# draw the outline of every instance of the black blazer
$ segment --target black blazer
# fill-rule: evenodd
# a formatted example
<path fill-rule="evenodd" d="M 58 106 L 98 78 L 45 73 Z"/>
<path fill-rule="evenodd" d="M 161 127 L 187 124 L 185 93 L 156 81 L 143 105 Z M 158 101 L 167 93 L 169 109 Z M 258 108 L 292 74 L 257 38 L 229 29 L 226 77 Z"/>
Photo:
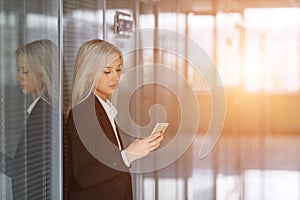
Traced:
<path fill-rule="evenodd" d="M 37 200 L 44 199 L 51 199 L 50 183 L 51 179 L 51 130 L 52 126 L 51 119 L 52 113 L 51 106 L 40 97 L 27 119 L 27 122 L 23 132 L 20 138 L 16 153 L 14 158 L 5 157 L 6 163 L 4 174 L 12 178 L 12 187 L 14 200 L 21 200 L 25 199 L 25 195 L 27 195 L 27 199 Z"/>
<path fill-rule="evenodd" d="M 120 150 L 118 148 L 114 132 L 108 117 L 103 107 L 95 95 L 91 94 L 86 100 L 82 102 L 70 111 L 66 125 L 67 131 L 71 138 L 71 145 L 73 178 L 70 183 L 70 199 L 73 200 L 107 200 L 132 200 L 132 189 L 131 176 L 128 169 L 125 165 L 122 159 Z"/>

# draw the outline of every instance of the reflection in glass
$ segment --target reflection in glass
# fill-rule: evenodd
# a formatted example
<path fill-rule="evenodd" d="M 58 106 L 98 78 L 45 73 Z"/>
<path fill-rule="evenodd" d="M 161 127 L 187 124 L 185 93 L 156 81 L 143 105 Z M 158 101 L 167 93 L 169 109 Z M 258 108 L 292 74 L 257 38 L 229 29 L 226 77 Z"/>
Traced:
<path fill-rule="evenodd" d="M 58 67 L 58 17 L 58 5 L 59 1 L 41 1 L 37 2 L 22 0 L 18 1 L 2 0 L 0 6 L 0 40 L 1 44 L 0 57 L 1 62 L 0 69 L 0 120 L 1 124 L 0 151 L 1 160 L 0 163 L 0 199 L 12 200 L 25 199 L 58 199 L 59 183 L 59 161 L 58 157 L 59 145 L 59 120 L 60 118 L 58 110 L 58 82 L 59 78 Z"/>
<path fill-rule="evenodd" d="M 16 79 L 18 82 L 19 86 L 24 94 L 32 94 L 34 101 L 38 101 L 39 98 L 48 103 L 50 103 L 53 97 L 53 89 L 57 87 L 52 88 L 53 85 L 51 76 L 57 76 L 57 48 L 55 44 L 49 40 L 38 40 L 40 41 L 35 41 L 28 44 L 23 47 L 16 50 L 17 64 L 17 68 L 18 73 Z"/>
<path fill-rule="evenodd" d="M 52 102 L 56 102 L 55 94 L 55 88 L 52 76 L 57 76 L 57 48 L 55 44 L 49 40 L 40 40 L 29 43 L 15 51 L 17 62 L 17 74 L 16 79 L 20 88 L 25 95 L 29 94 L 33 96 L 33 101 L 27 109 L 23 131 L 20 136 L 18 141 L 13 142 L 16 150 L 12 158 L 2 153 L 1 172 L 11 179 L 12 195 L 14 200 L 21 199 L 51 199 L 49 193 L 51 186 L 51 179 L 49 169 L 51 169 L 51 137 L 53 124 L 52 123 Z M 7 143 L 7 148 L 11 148 Z"/>

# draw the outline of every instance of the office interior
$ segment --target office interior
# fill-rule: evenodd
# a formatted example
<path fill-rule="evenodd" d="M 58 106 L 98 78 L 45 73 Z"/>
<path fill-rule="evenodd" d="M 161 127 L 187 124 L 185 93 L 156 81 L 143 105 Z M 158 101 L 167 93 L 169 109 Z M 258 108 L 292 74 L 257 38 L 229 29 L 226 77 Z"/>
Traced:
<path fill-rule="evenodd" d="M 122 49 L 131 49 L 124 54 L 124 78 L 122 84 L 130 88 L 129 72 L 134 72 L 133 79 L 141 85 L 133 90 L 128 97 L 128 90 L 121 92 L 116 101 L 130 109 L 129 117 L 141 127 L 146 126 L 158 119 L 167 120 L 170 124 L 165 134 L 161 149 L 166 148 L 174 141 L 177 134 L 181 135 L 180 140 L 176 140 L 174 159 L 158 169 L 146 172 L 132 174 L 133 182 L 134 200 L 270 200 L 300 200 L 300 10 L 300 0 L 129 0 L 0 0 L 0 30 L 1 52 L 0 85 L 1 153 L 13 157 L 20 131 L 26 120 L 26 110 L 32 98 L 22 94 L 15 79 L 17 71 L 14 50 L 28 42 L 40 39 L 51 39 L 58 47 L 58 64 L 60 73 L 53 78 L 59 83 L 56 93 L 58 100 L 53 108 L 53 122 L 51 167 L 47 172 L 51 179 L 51 190 L 47 193 L 54 199 L 67 199 L 68 185 L 63 181 L 68 172 L 63 170 L 63 162 L 67 148 L 64 139 L 63 128 L 71 95 L 72 79 L 75 57 L 79 48 L 85 41 L 96 38 L 114 42 Z M 1 173 L 1 199 L 12 199 L 10 178 Z M 184 97 L 188 89 L 197 105 L 190 108 L 189 103 L 179 97 Z M 204 58 L 204 63 L 192 62 L 199 57 Z M 196 115 L 185 114 L 182 109 L 188 109 Z M 192 133 L 180 132 L 182 126 Z M 1 159 L 2 172 L 5 167 L 5 160 Z M 156 80 L 164 80 L 163 84 L 157 84 Z M 134 43 L 134 48 L 130 47 L 129 41 Z M 130 98 L 125 103 L 122 98 Z M 120 124 L 125 119 L 119 117 Z M 183 88 L 181 80 L 187 85 Z M 150 119 L 150 111 L 154 113 Z M 177 77 L 172 76 L 173 71 Z"/>

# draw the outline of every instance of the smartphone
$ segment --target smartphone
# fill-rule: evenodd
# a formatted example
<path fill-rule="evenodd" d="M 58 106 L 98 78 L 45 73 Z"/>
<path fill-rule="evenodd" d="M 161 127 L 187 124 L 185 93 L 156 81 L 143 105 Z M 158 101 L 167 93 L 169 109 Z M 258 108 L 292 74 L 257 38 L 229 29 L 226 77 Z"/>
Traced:
<path fill-rule="evenodd" d="M 165 122 L 163 123 L 157 123 L 152 132 L 151 135 L 155 133 L 161 131 L 164 135 L 164 133 L 167 128 L 169 124 L 170 123 Z"/>

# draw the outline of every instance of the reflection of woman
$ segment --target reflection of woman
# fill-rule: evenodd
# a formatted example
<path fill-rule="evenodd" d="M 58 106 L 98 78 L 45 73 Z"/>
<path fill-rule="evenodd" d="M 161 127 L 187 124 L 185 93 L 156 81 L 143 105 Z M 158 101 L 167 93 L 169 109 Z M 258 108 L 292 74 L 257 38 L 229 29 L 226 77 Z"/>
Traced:
<path fill-rule="evenodd" d="M 132 194 L 131 177 L 128 168 L 133 161 L 146 155 L 157 148 L 163 138 L 162 133 L 156 133 L 144 139 L 137 139 L 131 143 L 128 147 L 124 148 L 119 133 L 118 128 L 114 121 L 117 111 L 108 99 L 112 95 L 118 85 L 122 68 L 123 60 L 120 50 L 111 44 L 101 40 L 96 39 L 87 42 L 80 48 L 76 58 L 75 64 L 72 100 L 72 109 L 69 113 L 67 124 L 67 131 L 71 134 L 73 167 L 74 173 L 74 180 L 71 187 L 70 199 L 104 199 L 113 200 L 132 199 Z"/>
<path fill-rule="evenodd" d="M 50 147 L 51 133 L 51 103 L 53 100 L 53 92 L 54 90 L 51 75 L 56 74 L 57 60 L 56 58 L 57 50 L 56 46 L 49 40 L 40 40 L 29 43 L 22 47 L 16 50 L 18 73 L 16 78 L 23 93 L 33 95 L 33 101 L 27 110 L 27 119 L 25 124 L 24 131 L 18 144 L 17 150 L 14 158 L 10 159 L 6 158 L 6 163 L 5 174 L 12 178 L 12 182 L 13 196 L 14 200 L 23 199 L 50 199 L 50 167 L 51 151 Z"/>

